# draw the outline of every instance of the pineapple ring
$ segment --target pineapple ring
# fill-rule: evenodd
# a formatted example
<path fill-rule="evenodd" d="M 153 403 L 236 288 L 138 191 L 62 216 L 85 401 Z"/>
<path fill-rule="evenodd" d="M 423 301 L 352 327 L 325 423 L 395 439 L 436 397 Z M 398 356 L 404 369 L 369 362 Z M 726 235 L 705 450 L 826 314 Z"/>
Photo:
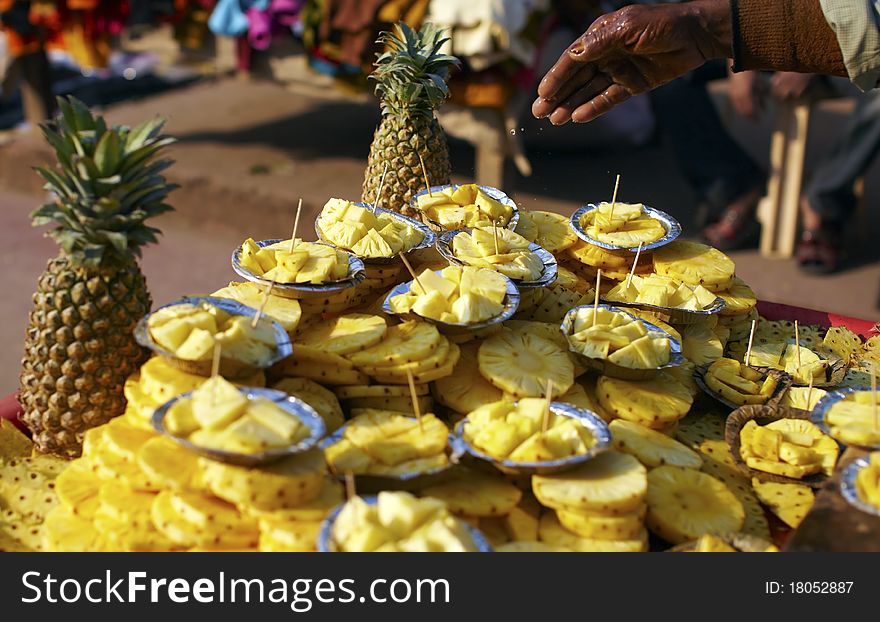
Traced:
<path fill-rule="evenodd" d="M 99 503 L 98 495 L 101 487 L 101 481 L 92 471 L 85 460 L 80 459 L 72 462 L 55 480 L 55 491 L 61 504 L 68 508 L 72 513 L 78 517 L 87 519 L 94 515 Z"/>
<path fill-rule="evenodd" d="M 579 240 L 567 250 L 569 256 L 581 264 L 595 268 L 601 268 L 604 274 L 606 269 L 619 271 L 631 269 L 634 254 L 628 251 L 618 250 L 608 250 Z M 640 257 L 640 265 L 652 266 L 650 253 L 642 253 Z"/>
<path fill-rule="evenodd" d="M 429 356 L 421 360 L 397 365 L 383 366 L 369 366 L 365 365 L 358 367 L 362 372 L 371 375 L 395 375 L 406 376 L 407 369 L 414 375 L 434 369 L 438 368 L 444 365 L 451 355 L 451 347 L 453 344 L 447 339 L 443 338 L 439 347 Z"/>
<path fill-rule="evenodd" d="M 689 468 L 700 469 L 703 462 L 701 456 L 684 445 L 664 434 L 632 422 L 621 419 L 617 419 L 608 424 L 612 434 L 614 449 L 632 455 L 649 468 L 657 467 L 667 464 Z"/>
<path fill-rule="evenodd" d="M 260 528 L 259 551 L 264 552 L 316 552 L 316 545 L 322 525 L 322 520 L 314 521 L 277 522 L 264 519 L 260 521 Z"/>
<path fill-rule="evenodd" d="M 353 313 L 336 317 L 325 321 L 313 329 L 305 332 L 298 341 L 298 347 L 309 346 L 324 352 L 339 355 L 346 355 L 372 346 L 380 342 L 385 335 L 387 328 L 385 319 L 379 316 Z M 298 349 L 294 350 L 294 356 L 298 355 Z"/>
<path fill-rule="evenodd" d="M 410 396 L 410 392 L 409 387 L 404 387 L 397 385 L 353 385 L 351 386 L 339 386 L 333 389 L 336 395 L 339 399 L 346 399 L 370 397 L 406 397 Z M 429 385 L 421 384 L 415 387 L 417 396 L 424 396 L 430 393 Z"/>
<path fill-rule="evenodd" d="M 500 389 L 517 397 L 544 397 L 549 379 L 553 384 L 552 397 L 558 397 L 567 392 L 574 383 L 574 367 L 570 355 L 556 343 L 533 334 L 505 329 L 481 343 L 478 355 L 479 369 L 484 378 Z"/>
<path fill-rule="evenodd" d="M 181 513 L 175 503 L 178 494 L 168 491 L 163 491 L 156 497 L 152 507 L 152 519 L 156 529 L 174 543 L 183 547 L 214 546 L 226 548 L 249 547 L 256 546 L 259 538 L 256 521 L 242 516 L 237 524 L 231 526 L 214 523 L 200 524 L 192 522 L 189 517 Z"/>
<path fill-rule="evenodd" d="M 445 502 L 452 513 L 472 517 L 482 517 L 505 516 L 521 501 L 522 491 L 499 475 L 490 475 L 481 471 L 462 471 L 443 483 L 424 488 L 421 492 L 422 496 L 433 497 Z"/>
<path fill-rule="evenodd" d="M 642 539 L 645 529 L 643 521 L 644 516 L 638 513 L 626 514 L 618 516 L 606 516 L 594 514 L 587 514 L 564 510 L 557 510 L 556 514 L 559 522 L 564 528 L 578 536 L 584 538 L 602 540 L 617 540 Z"/>
<path fill-rule="evenodd" d="M 267 511 L 251 507 L 243 508 L 247 513 L 261 521 L 266 520 L 276 523 L 293 523 L 321 521 L 329 515 L 336 506 L 345 501 L 344 485 L 336 479 L 331 477 L 326 477 L 320 493 L 315 499 L 293 508 Z"/>
<path fill-rule="evenodd" d="M 460 358 L 460 349 L 458 345 L 454 344 L 450 344 L 449 354 L 445 360 L 440 364 L 430 368 L 412 374 L 413 382 L 419 384 L 425 384 L 436 381 L 452 374 L 454 369 Z M 378 382 L 389 384 L 401 384 L 408 383 L 408 377 L 405 371 L 401 374 L 388 368 L 377 368 L 377 372 L 369 375 Z"/>
<path fill-rule="evenodd" d="M 304 401 L 316 411 L 324 421 L 328 433 L 331 433 L 343 425 L 345 420 L 342 408 L 335 394 L 320 384 L 306 378 L 283 378 L 275 383 L 272 387 Z"/>
<path fill-rule="evenodd" d="M 725 301 L 725 307 L 720 310 L 719 315 L 724 316 L 736 316 L 748 313 L 757 306 L 757 298 L 753 290 L 739 277 L 734 277 L 729 287 L 722 291 L 717 292 L 717 295 Z"/>
<path fill-rule="evenodd" d="M 735 264 L 727 255 L 712 247 L 700 243 L 677 240 L 656 250 L 653 257 L 654 269 L 659 274 L 670 277 L 691 285 L 702 285 L 708 290 L 717 292 L 727 289 L 732 285 L 735 271 Z"/>
<path fill-rule="evenodd" d="M 435 381 L 433 388 L 434 398 L 441 404 L 450 408 L 463 415 L 475 410 L 485 404 L 500 401 L 505 394 L 480 374 L 478 361 L 479 343 L 469 343 L 461 346 L 461 355 L 458 362 L 450 375 Z"/>
<path fill-rule="evenodd" d="M 90 520 L 85 520 L 74 514 L 72 510 L 64 505 L 58 505 L 48 513 L 44 522 L 45 530 L 45 539 L 48 550 L 56 552 L 78 552 L 107 550 L 106 540 L 95 528 Z"/>
<path fill-rule="evenodd" d="M 648 473 L 648 513 L 646 519 L 649 528 L 660 537 L 673 544 L 679 544 L 697 539 L 704 534 L 720 534 L 740 531 L 744 524 L 745 512 L 739 500 L 721 481 L 705 473 L 675 466 L 660 466 Z"/>
<path fill-rule="evenodd" d="M 560 547 L 577 552 L 643 552 L 648 550 L 648 533 L 643 527 L 637 538 L 617 540 L 587 538 L 581 537 L 569 531 L 561 525 L 555 513 L 549 512 L 542 516 L 539 525 L 539 537 L 541 541 L 551 546 Z"/>
<path fill-rule="evenodd" d="M 199 463 L 196 455 L 184 449 L 178 444 L 163 436 L 159 436 L 149 440 L 138 450 L 137 461 L 138 465 L 150 479 L 156 481 L 162 486 L 172 488 L 195 488 L 199 469 Z"/>
<path fill-rule="evenodd" d="M 666 372 L 662 372 L 652 379 L 640 381 L 630 381 L 601 376 L 597 382 L 597 396 L 602 407 L 620 418 L 652 428 L 661 428 L 682 418 L 689 412 L 693 401 L 690 391 Z"/>
<path fill-rule="evenodd" d="M 349 355 L 348 360 L 355 365 L 370 365 L 377 366 L 402 364 L 425 359 L 440 346 L 442 339 L 435 325 L 423 321 L 413 320 L 389 327 L 384 339 L 374 346 Z M 350 384 L 366 384 L 364 383 L 346 383 Z"/>
<path fill-rule="evenodd" d="M 313 363 L 306 363 L 288 359 L 276 368 L 277 372 L 283 376 L 298 377 L 312 380 L 324 385 L 346 385 L 366 383 L 369 379 L 367 375 L 352 367 Z"/>
<path fill-rule="evenodd" d="M 204 481 L 211 491 L 220 498 L 244 508 L 253 507 L 269 510 L 298 506 L 314 499 L 320 494 L 323 487 L 326 464 L 322 450 L 314 449 L 284 459 L 261 468 L 245 468 L 205 459 L 200 459 Z"/>
<path fill-rule="evenodd" d="M 555 475 L 533 475 L 532 482 L 534 494 L 543 505 L 556 509 L 569 510 L 580 510 L 616 515 L 628 514 L 637 510 L 644 501 L 647 489 L 646 468 L 632 456 L 612 451 L 608 451 L 574 469 Z"/>
<path fill-rule="evenodd" d="M 538 231 L 534 242 L 554 254 L 568 249 L 577 242 L 578 238 L 570 226 L 569 219 L 557 213 L 544 211 L 533 211 L 527 213 L 526 218 L 532 222 Z M 523 216 L 521 213 L 521 221 Z"/>

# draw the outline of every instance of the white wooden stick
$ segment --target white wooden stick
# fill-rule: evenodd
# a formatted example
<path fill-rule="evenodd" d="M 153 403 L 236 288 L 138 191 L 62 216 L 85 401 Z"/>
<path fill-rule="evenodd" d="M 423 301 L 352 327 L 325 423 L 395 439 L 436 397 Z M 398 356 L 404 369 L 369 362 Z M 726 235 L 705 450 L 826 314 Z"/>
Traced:
<path fill-rule="evenodd" d="M 497 226 L 496 222 L 493 219 L 492 223 L 493 235 L 494 240 L 495 254 L 498 255 L 500 254 L 499 249 L 498 241 Z"/>
<path fill-rule="evenodd" d="M 549 425 L 550 405 L 552 401 L 552 396 L 554 385 L 552 379 L 548 379 L 547 384 L 543 414 L 542 425 L 542 434 L 546 433 Z"/>
<path fill-rule="evenodd" d="M 215 341 L 213 353 L 212 365 L 211 378 L 219 376 L 219 372 L 221 357 L 221 349 L 222 347 L 220 342 Z"/>
<path fill-rule="evenodd" d="M 620 177 L 619 173 L 616 177 L 615 185 L 612 198 L 611 207 L 609 214 L 609 223 L 614 215 L 613 214 L 615 208 L 619 185 Z"/>
<path fill-rule="evenodd" d="M 375 212 L 378 207 L 385 181 L 388 170 L 389 164 L 390 163 L 386 162 L 382 176 L 380 180 L 380 184 L 377 191 L 376 197 L 373 204 L 373 212 Z"/>
<path fill-rule="evenodd" d="M 643 244 L 640 240 L 639 244 L 632 267 L 627 280 L 627 287 L 631 286 L 631 281 L 634 275 L 635 270 L 642 250 Z"/>
<path fill-rule="evenodd" d="M 423 293 L 427 293 L 427 291 L 421 283 L 408 260 L 406 259 L 405 255 L 401 253 L 400 257 L 405 266 L 412 277 Z"/>
<path fill-rule="evenodd" d="M 814 382 L 814 378 L 811 374 L 809 381 L 807 399 L 807 410 L 812 410 L 811 400 L 813 389 Z"/>
<path fill-rule="evenodd" d="M 345 487 L 347 500 L 353 499 L 356 495 L 355 479 L 352 471 L 349 470 L 344 473 Z"/>
<path fill-rule="evenodd" d="M 294 225 L 292 233 L 290 246 L 289 251 L 291 254 L 294 250 L 296 245 L 296 236 L 298 228 L 303 200 L 300 198 L 298 202 Z"/>
<path fill-rule="evenodd" d="M 421 154 L 419 154 L 419 158 L 422 171 L 429 197 L 433 196 L 430 183 L 428 176 L 423 158 Z"/>
<path fill-rule="evenodd" d="M 422 420 L 422 416 L 418 401 L 413 375 L 411 370 L 407 368 L 406 373 L 412 401 L 413 411 L 417 419 L 420 433 L 424 433 Z"/>
<path fill-rule="evenodd" d="M 756 320 L 752 320 L 751 324 L 751 328 L 749 338 L 745 360 L 746 366 L 750 366 L 751 353 L 756 326 Z"/>
<path fill-rule="evenodd" d="M 274 280 L 266 290 L 260 305 L 255 314 L 251 323 L 251 328 L 256 328 L 264 312 L 266 306 L 271 296 L 274 286 Z"/>
<path fill-rule="evenodd" d="M 594 310 L 594 314 L 592 320 L 592 326 L 595 326 L 597 322 L 598 312 L 598 308 L 600 296 L 600 288 L 602 272 L 600 267 L 597 271 L 597 275 L 595 291 Z"/>
<path fill-rule="evenodd" d="M 795 320 L 795 334 L 797 362 L 798 369 L 798 373 L 800 373 L 801 363 L 801 357 L 799 335 L 799 324 L 798 320 Z"/>

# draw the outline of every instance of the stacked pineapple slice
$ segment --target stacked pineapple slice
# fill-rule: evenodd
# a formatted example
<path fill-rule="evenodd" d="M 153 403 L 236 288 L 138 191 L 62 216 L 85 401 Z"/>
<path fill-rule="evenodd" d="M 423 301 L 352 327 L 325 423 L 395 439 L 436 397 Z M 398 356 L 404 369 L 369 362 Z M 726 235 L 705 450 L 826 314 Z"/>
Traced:
<path fill-rule="evenodd" d="M 499 227 L 506 227 L 513 215 L 513 208 L 494 198 L 476 184 L 467 184 L 456 187 L 450 187 L 420 195 L 417 199 L 416 206 L 426 220 L 435 223 L 445 230 L 454 230 L 462 228 L 490 227 L 494 224 Z"/>
<path fill-rule="evenodd" d="M 452 250 L 455 257 L 466 265 L 492 269 L 514 280 L 529 282 L 539 280 L 544 272 L 544 266 L 540 257 L 529 249 L 530 242 L 522 236 L 511 230 L 488 227 L 476 227 L 469 232 L 460 232 L 452 240 Z"/>
<path fill-rule="evenodd" d="M 340 248 L 348 250 L 360 257 L 368 259 L 390 258 L 400 253 L 409 251 L 422 243 L 425 234 L 402 220 L 384 212 L 378 213 L 370 209 L 356 205 L 352 202 L 333 198 L 326 203 L 316 223 L 322 238 Z"/>

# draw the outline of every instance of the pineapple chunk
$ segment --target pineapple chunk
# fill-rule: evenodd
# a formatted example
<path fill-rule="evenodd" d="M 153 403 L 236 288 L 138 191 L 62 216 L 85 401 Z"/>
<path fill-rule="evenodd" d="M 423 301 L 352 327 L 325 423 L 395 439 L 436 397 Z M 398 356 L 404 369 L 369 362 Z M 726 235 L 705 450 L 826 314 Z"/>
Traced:
<path fill-rule="evenodd" d="M 202 429 L 216 430 L 224 427 L 241 416 L 247 408 L 248 400 L 234 385 L 221 377 L 213 377 L 208 380 L 192 394 L 192 415 Z"/>
<path fill-rule="evenodd" d="M 391 248 L 381 235 L 374 229 L 370 229 L 365 236 L 354 245 L 351 250 L 360 257 L 375 258 L 392 257 L 394 254 Z"/>
<path fill-rule="evenodd" d="M 422 195 L 417 198 L 417 206 L 419 210 L 424 211 L 431 209 L 437 209 L 449 206 L 452 202 L 451 196 L 441 193 L 434 193 L 432 194 L 426 194 Z"/>
<path fill-rule="evenodd" d="M 176 351 L 186 340 L 189 336 L 193 325 L 184 318 L 173 318 L 162 324 L 151 328 L 150 332 L 155 342 L 164 348 L 172 352 Z"/>
<path fill-rule="evenodd" d="M 464 184 L 455 189 L 452 193 L 451 196 L 452 201 L 459 205 L 467 205 L 475 203 L 480 188 L 475 184 Z"/>
<path fill-rule="evenodd" d="M 169 433 L 176 436 L 187 436 L 197 430 L 200 426 L 199 422 L 195 419 L 192 408 L 192 400 L 188 398 L 183 398 L 174 403 L 167 412 L 164 419 L 164 424 Z"/>
<path fill-rule="evenodd" d="M 423 294 L 416 297 L 415 301 L 412 305 L 411 310 L 417 314 L 427 318 L 438 319 L 449 310 L 449 302 L 439 290 L 429 290 L 427 294 Z"/>
<path fill-rule="evenodd" d="M 308 431 L 299 419 L 284 410 L 268 399 L 258 398 L 251 401 L 248 410 L 248 415 L 260 424 L 271 430 L 280 437 L 292 444 L 308 436 Z"/>
<path fill-rule="evenodd" d="M 389 530 L 395 538 L 401 538 L 409 535 L 435 516 L 445 511 L 445 504 L 439 500 L 428 498 L 420 500 L 410 495 L 396 494 L 383 491 L 378 494 L 377 503 L 377 517 L 380 523 Z"/>
<path fill-rule="evenodd" d="M 417 280 L 412 284 L 411 291 L 419 295 L 424 295 L 433 291 L 439 293 L 445 301 L 450 299 L 457 289 L 455 282 L 448 280 L 429 269 L 425 269 L 419 276 Z"/>
<path fill-rule="evenodd" d="M 758 426 L 752 433 L 750 449 L 753 454 L 758 458 L 773 461 L 778 461 L 779 457 L 780 445 L 782 440 L 782 436 L 779 432 L 764 427 Z"/>
<path fill-rule="evenodd" d="M 179 359 L 195 361 L 204 360 L 209 359 L 212 354 L 215 342 L 214 336 L 206 330 L 199 328 L 194 328 L 190 333 L 185 341 L 177 348 L 173 352 Z"/>
<path fill-rule="evenodd" d="M 351 204 L 346 210 L 344 220 L 350 223 L 361 224 L 369 230 L 375 230 L 379 224 L 375 216 L 371 210 Z"/>
<path fill-rule="evenodd" d="M 324 230 L 324 234 L 328 240 L 337 246 L 348 249 L 352 249 L 367 233 L 367 228 L 362 222 L 356 222 L 336 221 L 328 229 Z"/>
<path fill-rule="evenodd" d="M 255 255 L 255 259 L 259 264 L 263 273 L 275 267 L 277 264 L 274 251 L 268 248 L 261 248 Z"/>
<path fill-rule="evenodd" d="M 494 302 L 484 297 L 471 293 L 467 293 L 460 296 L 452 305 L 451 312 L 457 319 L 457 323 L 465 324 L 482 322 L 496 316 L 500 315 L 504 308 L 503 305 Z"/>
<path fill-rule="evenodd" d="M 510 207 L 491 197 L 482 190 L 478 189 L 476 198 L 474 202 L 479 211 L 488 216 L 491 221 L 501 223 L 507 222 L 512 211 Z"/>
<path fill-rule="evenodd" d="M 498 274 L 490 270 L 467 267 L 463 268 L 459 288 L 460 294 L 473 293 L 481 296 L 497 304 L 502 304 L 507 294 L 507 286 L 505 280 Z"/>

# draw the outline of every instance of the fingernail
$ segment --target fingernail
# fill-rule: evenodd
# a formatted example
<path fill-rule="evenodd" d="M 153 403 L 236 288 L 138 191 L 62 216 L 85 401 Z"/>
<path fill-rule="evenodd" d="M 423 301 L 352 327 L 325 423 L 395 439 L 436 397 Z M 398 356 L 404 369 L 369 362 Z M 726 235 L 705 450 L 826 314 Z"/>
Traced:
<path fill-rule="evenodd" d="M 582 55 L 585 51 L 583 44 L 576 44 L 569 49 L 569 53 L 576 56 Z"/>

